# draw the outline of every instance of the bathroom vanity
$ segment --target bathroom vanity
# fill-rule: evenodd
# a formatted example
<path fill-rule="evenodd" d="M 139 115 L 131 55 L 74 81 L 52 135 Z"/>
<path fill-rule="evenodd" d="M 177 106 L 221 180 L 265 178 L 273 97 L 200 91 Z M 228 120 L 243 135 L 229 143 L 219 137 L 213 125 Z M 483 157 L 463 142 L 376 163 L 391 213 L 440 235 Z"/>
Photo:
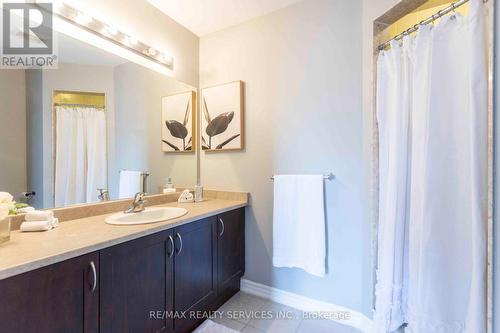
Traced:
<path fill-rule="evenodd" d="M 187 215 L 173 220 L 154 224 L 134 226 L 113 226 L 104 223 L 105 215 L 63 222 L 59 228 L 45 233 L 13 233 L 11 241 L 2 246 L 2 255 L 13 256 L 0 258 L 0 319 L 3 331 L 11 333 L 24 332 L 190 332 L 206 319 L 210 310 L 215 310 L 239 290 L 240 279 L 245 270 L 244 255 L 244 207 L 247 201 L 209 199 L 203 203 L 189 204 L 170 203 L 163 206 L 182 206 L 189 210 Z"/>
<path fill-rule="evenodd" d="M 95 17 L 85 20 L 83 10 L 63 3 L 50 7 L 50 13 L 37 3 L 31 5 L 51 16 L 55 25 L 51 37 L 57 42 L 55 67 L 18 68 L 0 71 L 1 101 L 0 122 L 8 124 L 3 131 L 0 155 L 5 156 L 0 173 L 0 192 L 8 192 L 25 212 L 34 209 L 52 209 L 61 223 L 58 228 L 44 232 L 19 232 L 24 216 L 5 218 L 0 214 L 6 240 L 12 224 L 10 240 L 0 244 L 0 333 L 145 332 L 190 332 L 207 317 L 209 311 L 217 308 L 239 290 L 239 281 L 244 272 L 244 208 L 248 203 L 248 193 L 203 191 L 204 202 L 177 204 L 180 192 L 174 189 L 201 188 L 200 167 L 201 131 L 195 120 L 199 115 L 198 75 L 193 75 L 193 82 L 181 82 L 174 63 L 180 63 L 183 71 L 195 73 L 199 68 L 189 68 L 189 60 L 174 58 L 159 45 L 152 45 L 125 33 L 128 27 L 116 27 Z M 136 193 L 148 193 L 148 213 L 113 215 L 128 209 L 135 194 L 141 209 L 145 202 Z M 25 34 L 15 33 L 13 39 L 24 40 Z M 10 206 L 5 214 L 15 210 Z"/>

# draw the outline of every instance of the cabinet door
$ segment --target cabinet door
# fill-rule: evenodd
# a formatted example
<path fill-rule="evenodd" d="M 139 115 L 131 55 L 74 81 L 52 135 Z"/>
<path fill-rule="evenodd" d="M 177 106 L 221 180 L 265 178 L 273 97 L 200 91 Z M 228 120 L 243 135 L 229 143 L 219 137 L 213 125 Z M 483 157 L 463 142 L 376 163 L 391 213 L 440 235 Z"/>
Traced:
<path fill-rule="evenodd" d="M 101 270 L 100 279 L 101 288 L 100 307 L 100 324 L 101 332 L 114 332 L 118 333 L 133 332 L 171 332 L 173 328 L 173 321 L 169 312 L 173 310 L 173 241 L 171 231 L 167 231 L 131 241 L 100 251 Z"/>
<path fill-rule="evenodd" d="M 49 266 L 25 273 L 0 281 L 0 332 L 18 333 L 35 332 L 39 333 L 98 332 L 99 291 L 98 276 L 99 258 L 97 253 L 92 253 Z"/>
<path fill-rule="evenodd" d="M 226 299 L 239 290 L 239 282 L 244 273 L 245 247 L 244 228 L 244 209 L 238 209 L 218 215 L 218 279 L 218 291 L 222 299 Z"/>
<path fill-rule="evenodd" d="M 179 227 L 175 229 L 176 252 L 175 259 L 175 310 L 179 313 L 183 313 L 187 318 L 179 318 L 175 320 L 175 332 L 190 332 L 204 319 L 191 316 L 192 311 L 206 311 L 211 310 L 216 296 L 216 228 L 215 217 L 211 217 Z"/>

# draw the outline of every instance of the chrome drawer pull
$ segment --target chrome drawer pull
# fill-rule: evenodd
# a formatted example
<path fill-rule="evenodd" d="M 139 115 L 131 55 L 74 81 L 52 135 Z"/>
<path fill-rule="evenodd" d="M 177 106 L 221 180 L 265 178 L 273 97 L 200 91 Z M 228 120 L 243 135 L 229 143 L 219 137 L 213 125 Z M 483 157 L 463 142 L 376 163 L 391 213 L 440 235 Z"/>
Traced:
<path fill-rule="evenodd" d="M 182 238 L 180 234 L 178 233 L 176 233 L 176 236 L 179 240 L 179 249 L 176 254 L 179 255 L 181 253 L 183 245 Z"/>
<path fill-rule="evenodd" d="M 173 256 L 175 249 L 174 241 L 172 235 L 170 235 L 169 234 L 168 239 L 171 245 L 171 249 L 172 249 L 169 255 L 168 252 L 167 250 L 167 254 L 168 258 L 171 258 Z"/>
<path fill-rule="evenodd" d="M 223 220 L 221 219 L 223 218 L 219 218 L 219 222 L 221 223 L 221 231 L 219 235 L 220 238 L 224 233 L 225 229 L 225 225 Z"/>
<path fill-rule="evenodd" d="M 96 269 L 95 265 L 93 261 L 91 261 L 90 264 L 90 266 L 92 273 L 93 280 L 91 286 L 91 292 L 93 293 L 95 291 L 97 284 L 97 276 Z"/>

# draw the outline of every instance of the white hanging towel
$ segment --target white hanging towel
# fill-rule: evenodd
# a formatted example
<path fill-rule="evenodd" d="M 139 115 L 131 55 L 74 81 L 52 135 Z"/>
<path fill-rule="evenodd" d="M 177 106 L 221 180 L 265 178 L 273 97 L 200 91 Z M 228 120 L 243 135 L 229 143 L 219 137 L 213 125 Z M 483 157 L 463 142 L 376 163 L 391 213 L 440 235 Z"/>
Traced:
<path fill-rule="evenodd" d="M 133 197 L 136 193 L 141 191 L 142 181 L 142 172 L 140 171 L 121 170 L 120 173 L 119 196 L 120 199 L 130 198 Z"/>
<path fill-rule="evenodd" d="M 300 268 L 313 275 L 323 277 L 326 270 L 325 266 L 326 254 L 324 202 L 323 185 L 323 175 L 275 175 L 274 180 L 273 238 L 273 266 L 278 267 L 295 267 Z"/>

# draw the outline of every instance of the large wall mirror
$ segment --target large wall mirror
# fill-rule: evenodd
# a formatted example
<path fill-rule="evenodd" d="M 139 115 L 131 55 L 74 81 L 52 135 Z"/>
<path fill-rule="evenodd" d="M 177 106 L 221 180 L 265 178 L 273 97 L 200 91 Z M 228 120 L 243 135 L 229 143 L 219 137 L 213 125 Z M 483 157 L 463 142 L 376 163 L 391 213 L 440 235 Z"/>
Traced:
<path fill-rule="evenodd" d="M 0 121 L 2 125 L 2 138 L 0 142 L 0 191 L 10 192 L 18 202 L 24 202 L 38 209 L 97 202 L 108 199 L 112 200 L 132 197 L 135 192 L 144 190 L 151 194 L 161 193 L 169 177 L 176 188 L 191 187 L 196 183 L 196 160 L 193 141 L 196 103 L 196 88 L 61 33 L 56 33 L 58 42 L 58 69 L 0 69 Z"/>

